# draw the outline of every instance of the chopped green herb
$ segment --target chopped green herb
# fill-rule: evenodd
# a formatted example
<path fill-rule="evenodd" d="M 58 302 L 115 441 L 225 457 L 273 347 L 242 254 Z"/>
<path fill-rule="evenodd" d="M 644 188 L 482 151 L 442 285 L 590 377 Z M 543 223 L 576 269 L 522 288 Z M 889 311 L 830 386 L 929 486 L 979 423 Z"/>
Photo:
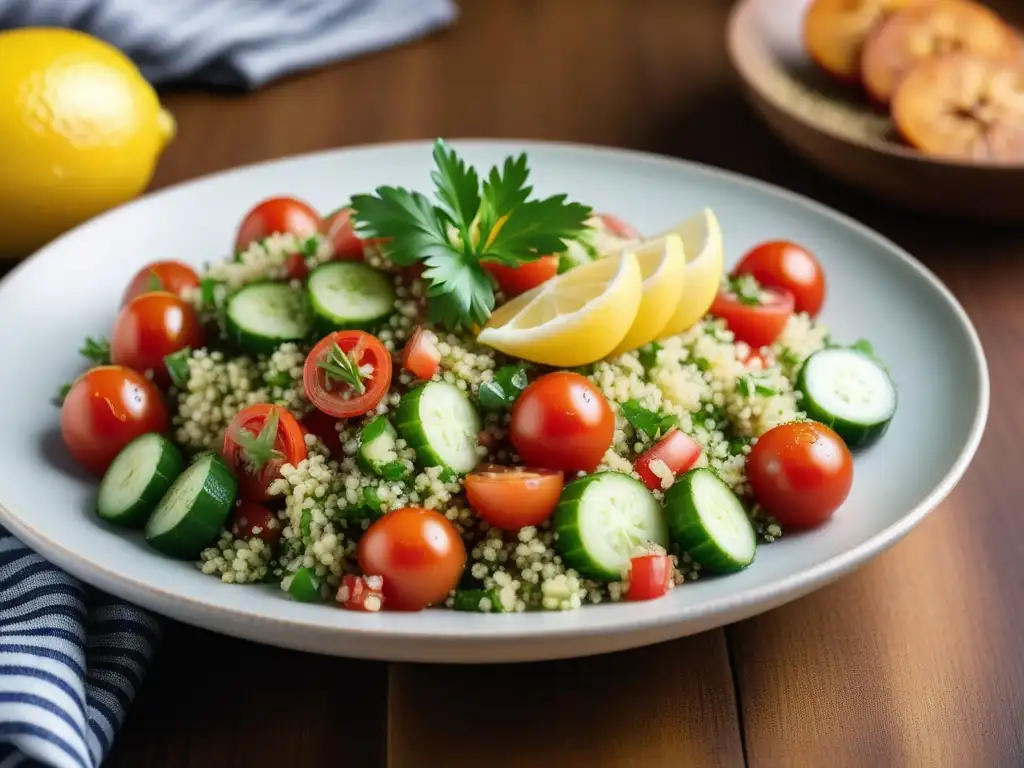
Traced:
<path fill-rule="evenodd" d="M 85 358 L 98 365 L 108 365 L 111 361 L 111 349 L 109 341 L 101 337 L 97 338 L 87 337 L 82 347 L 78 352 Z"/>
<path fill-rule="evenodd" d="M 66 398 L 72 387 L 72 383 L 65 383 L 59 387 L 58 391 L 54 398 L 55 405 L 61 406 Z"/>
<path fill-rule="evenodd" d="M 754 395 L 768 397 L 773 396 L 777 394 L 777 390 L 764 382 L 762 378 L 753 374 L 747 374 L 742 376 L 737 380 L 736 387 L 736 391 L 744 397 L 750 397 Z"/>
<path fill-rule="evenodd" d="M 303 541 L 309 542 L 311 535 L 312 510 L 308 508 L 304 508 L 300 517 L 300 533 Z"/>
<path fill-rule="evenodd" d="M 453 608 L 458 611 L 477 612 L 503 612 L 502 606 L 495 589 L 461 589 L 456 591 L 453 600 Z M 485 598 L 490 604 L 489 610 L 484 610 L 480 605 Z"/>
<path fill-rule="evenodd" d="M 736 276 L 727 278 L 727 290 L 735 295 L 740 304 L 752 306 L 757 306 L 762 303 L 760 297 L 761 287 L 756 279 L 751 274 L 741 274 Z"/>
<path fill-rule="evenodd" d="M 691 362 L 697 367 L 699 371 L 704 372 L 709 371 L 711 366 L 709 362 L 706 358 L 698 357 L 694 357 Z"/>
<path fill-rule="evenodd" d="M 192 351 L 188 346 L 169 355 L 165 356 L 164 360 L 165 366 L 175 387 L 182 389 L 186 389 L 189 378 L 189 367 L 188 363 Z"/>
<path fill-rule="evenodd" d="M 300 568 L 294 575 L 289 587 L 289 593 L 296 600 L 302 602 L 316 602 L 322 600 L 320 589 L 320 581 L 313 570 L 309 568 Z"/>
<path fill-rule="evenodd" d="M 656 342 L 651 342 L 639 349 L 638 356 L 639 360 L 644 370 L 645 374 L 649 374 L 650 370 L 656 366 L 658 353 L 663 349 L 662 345 Z"/>
<path fill-rule="evenodd" d="M 359 394 L 365 393 L 364 377 L 357 362 L 349 355 L 344 352 L 337 343 L 333 343 L 325 360 L 317 362 L 317 366 L 325 371 L 328 384 L 333 380 L 346 383 Z"/>
<path fill-rule="evenodd" d="M 654 439 L 667 432 L 677 424 L 677 418 L 672 415 L 651 411 L 642 407 L 634 398 L 620 405 L 622 413 L 634 428 L 648 439 Z"/>
<path fill-rule="evenodd" d="M 783 347 L 778 355 L 778 359 L 781 364 L 785 366 L 792 367 L 798 366 L 802 361 L 800 356 L 795 351 L 787 347 Z"/>
<path fill-rule="evenodd" d="M 383 513 L 383 507 L 379 496 L 376 489 L 372 486 L 365 486 L 363 489 L 363 505 L 371 512 L 370 519 L 375 519 Z"/>
<path fill-rule="evenodd" d="M 258 473 L 270 460 L 283 458 L 283 454 L 275 448 L 279 424 L 279 419 L 277 407 L 271 407 L 259 434 L 255 435 L 247 429 L 239 428 L 234 431 L 232 437 L 241 449 L 247 471 L 253 474 Z"/>
<path fill-rule="evenodd" d="M 283 389 L 291 386 L 294 382 L 291 376 L 288 372 L 278 370 L 276 371 L 270 371 L 264 375 L 264 382 L 269 386 Z"/>
<path fill-rule="evenodd" d="M 481 384 L 478 396 L 478 401 L 481 409 L 493 411 L 506 410 L 512 406 L 529 383 L 526 367 L 522 365 L 506 365 L 499 369 L 491 380 Z"/>
<path fill-rule="evenodd" d="M 873 357 L 875 355 L 873 346 L 870 342 L 864 339 L 859 339 L 850 346 L 850 349 L 857 350 Z"/>
<path fill-rule="evenodd" d="M 158 275 L 152 268 L 147 271 L 147 291 L 164 291 L 164 286 L 162 281 Z"/>
<path fill-rule="evenodd" d="M 211 278 L 202 278 L 200 281 L 200 296 L 202 307 L 206 309 L 214 309 L 220 305 L 226 293 L 226 289 L 224 283 L 218 280 Z"/>
<path fill-rule="evenodd" d="M 736 436 L 729 441 L 729 451 L 731 455 L 736 456 L 742 454 L 744 447 L 750 444 L 751 438 L 744 436 Z"/>
<path fill-rule="evenodd" d="M 319 239 L 315 236 L 311 236 L 304 241 L 302 245 L 302 254 L 306 257 L 310 257 L 315 256 L 319 248 Z"/>

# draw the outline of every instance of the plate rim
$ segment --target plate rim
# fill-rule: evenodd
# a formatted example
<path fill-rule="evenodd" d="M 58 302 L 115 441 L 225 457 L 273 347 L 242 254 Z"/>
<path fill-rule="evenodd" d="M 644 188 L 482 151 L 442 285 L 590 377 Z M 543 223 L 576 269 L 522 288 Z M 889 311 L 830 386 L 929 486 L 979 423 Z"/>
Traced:
<path fill-rule="evenodd" d="M 756 24 L 752 21 L 754 7 L 765 0 L 740 0 L 731 7 L 726 26 L 726 51 L 732 67 L 744 84 L 774 108 L 791 119 L 836 141 L 901 160 L 926 166 L 941 167 L 951 170 L 991 174 L 1007 173 L 1024 171 L 1024 161 L 998 161 L 987 158 L 969 159 L 925 155 L 920 151 L 893 143 L 846 135 L 836 130 L 825 121 L 816 120 L 803 111 L 793 106 L 768 89 L 763 87 L 759 78 L 753 75 L 747 66 L 746 55 L 739 52 L 742 26 L 750 23 L 756 31 Z"/>
<path fill-rule="evenodd" d="M 242 631 L 266 623 L 287 629 L 326 632 L 337 637 L 352 636 L 396 642 L 429 638 L 437 643 L 472 642 L 480 645 L 526 639 L 564 640 L 571 637 L 609 636 L 653 631 L 705 619 L 715 628 L 729 623 L 720 619 L 731 611 L 770 602 L 776 606 L 807 593 L 852 570 L 895 544 L 941 503 L 962 478 L 974 458 L 985 431 L 990 405 L 990 377 L 986 355 L 974 325 L 955 296 L 930 269 L 893 241 L 850 216 L 799 193 L 750 176 L 694 161 L 647 151 L 576 142 L 531 139 L 466 137 L 446 139 L 453 147 L 483 150 L 513 146 L 528 153 L 533 149 L 562 151 L 679 168 L 692 174 L 721 178 L 782 200 L 813 215 L 827 218 L 878 244 L 926 283 L 945 303 L 965 333 L 975 364 L 972 368 L 979 384 L 979 396 L 961 452 L 941 479 L 924 498 L 895 521 L 862 542 L 800 572 L 705 601 L 696 606 L 684 604 L 676 610 L 603 626 L 544 625 L 531 628 L 498 628 L 492 619 L 487 631 L 438 632 L 412 627 L 383 627 L 373 624 L 339 627 L 311 618 L 273 616 L 243 607 L 227 606 L 205 599 L 181 595 L 112 570 L 47 537 L 0 499 L 0 523 L 43 559 L 57 558 L 47 552 L 58 552 L 66 570 L 87 584 L 98 571 L 111 586 L 103 587 L 112 594 L 145 607 L 146 602 L 127 595 L 143 595 L 151 604 L 170 600 L 194 610 L 232 620 L 230 628 L 216 631 L 261 642 L 258 631 Z M 208 173 L 146 194 L 106 212 L 61 235 L 14 267 L 0 282 L 0 302 L 23 269 L 55 257 L 69 240 L 132 207 L 204 182 L 290 162 L 328 156 L 402 149 L 430 149 L 431 139 L 364 144 L 300 153 Z"/>

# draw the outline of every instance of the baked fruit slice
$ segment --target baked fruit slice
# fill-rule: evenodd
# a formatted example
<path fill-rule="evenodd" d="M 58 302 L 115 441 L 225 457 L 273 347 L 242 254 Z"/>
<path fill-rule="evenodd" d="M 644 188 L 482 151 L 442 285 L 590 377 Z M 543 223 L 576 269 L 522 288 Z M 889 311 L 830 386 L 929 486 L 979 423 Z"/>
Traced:
<path fill-rule="evenodd" d="M 995 12 L 968 0 L 935 0 L 930 3 L 902 9 L 885 19 L 868 37 L 864 45 L 861 60 L 861 74 L 864 86 L 870 97 L 881 105 L 887 105 L 901 79 L 919 62 L 945 54 L 962 52 L 975 53 L 998 59 L 1015 56 L 1017 49 L 1016 37 L 1006 23 Z"/>
<path fill-rule="evenodd" d="M 809 56 L 825 71 L 837 79 L 848 84 L 855 85 L 859 83 L 862 47 L 869 34 L 886 15 L 896 10 L 930 0 L 814 0 L 805 13 L 803 27 L 804 44 Z"/>
<path fill-rule="evenodd" d="M 898 129 L 907 142 L 927 154 L 950 158 L 1024 163 L 1024 63 L 1019 59 L 996 59 L 971 53 L 958 53 L 921 62 L 905 76 L 895 92 L 891 105 L 891 114 Z"/>

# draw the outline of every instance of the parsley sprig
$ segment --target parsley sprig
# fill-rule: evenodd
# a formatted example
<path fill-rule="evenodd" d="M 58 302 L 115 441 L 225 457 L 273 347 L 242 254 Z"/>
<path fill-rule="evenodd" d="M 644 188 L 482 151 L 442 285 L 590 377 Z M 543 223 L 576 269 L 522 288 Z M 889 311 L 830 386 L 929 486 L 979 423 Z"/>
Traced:
<path fill-rule="evenodd" d="M 283 459 L 283 454 L 275 448 L 279 424 L 279 419 L 277 408 L 272 406 L 259 433 L 255 434 L 244 428 L 239 428 L 233 436 L 235 441 L 241 449 L 247 471 L 252 474 L 256 474 L 270 461 L 274 459 Z"/>
<path fill-rule="evenodd" d="M 490 261 L 512 267 L 566 250 L 567 242 L 581 235 L 592 209 L 579 203 L 567 202 L 566 194 L 531 200 L 526 154 L 507 158 L 501 168 L 496 166 L 483 178 L 439 138 L 433 148 L 435 197 L 434 203 L 421 193 L 400 187 L 380 186 L 372 193 L 352 197 L 356 224 L 361 236 L 387 239 L 388 258 L 403 267 L 423 261 L 430 318 L 450 328 L 485 323 L 495 303 L 493 283 L 482 263 Z"/>
<path fill-rule="evenodd" d="M 325 359 L 316 364 L 324 371 L 329 384 L 333 381 L 346 383 L 359 394 L 363 394 L 365 390 L 364 377 L 354 357 L 345 353 L 338 344 L 333 343 Z"/>

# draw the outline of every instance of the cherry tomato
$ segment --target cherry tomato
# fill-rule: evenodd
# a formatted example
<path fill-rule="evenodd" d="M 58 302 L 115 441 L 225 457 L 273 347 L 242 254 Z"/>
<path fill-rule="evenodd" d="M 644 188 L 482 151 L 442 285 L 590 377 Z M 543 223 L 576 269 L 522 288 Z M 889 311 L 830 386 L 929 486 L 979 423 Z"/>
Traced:
<path fill-rule="evenodd" d="M 814 527 L 829 518 L 848 497 L 853 477 L 853 461 L 849 450 L 842 439 L 830 428 L 817 422 L 807 421 L 778 425 L 759 437 L 748 456 L 747 475 L 756 501 L 783 526 L 798 528 Z"/>
<path fill-rule="evenodd" d="M 251 501 L 241 501 L 236 506 L 233 512 L 231 531 L 234 536 L 244 538 L 259 537 L 268 544 L 272 546 L 278 542 L 282 533 L 282 525 L 276 514 L 268 507 L 263 504 Z"/>
<path fill-rule="evenodd" d="M 562 371 L 543 375 L 527 386 L 516 402 L 511 413 L 510 436 L 516 450 L 527 465 L 569 472 L 582 471 L 593 472 L 613 442 L 615 421 L 613 411 L 603 394 L 588 380 L 579 374 Z"/>
<path fill-rule="evenodd" d="M 634 468 L 646 486 L 652 490 L 662 490 L 661 478 L 651 469 L 652 462 L 660 460 L 673 475 L 677 476 L 691 468 L 700 456 L 702 449 L 701 444 L 678 429 L 672 429 L 635 460 Z"/>
<path fill-rule="evenodd" d="M 392 363 L 390 354 L 376 337 L 359 330 L 336 331 L 323 338 L 314 348 L 306 359 L 303 372 L 304 389 L 309 399 L 317 409 L 337 418 L 348 418 L 361 415 L 373 409 L 387 393 L 392 377 Z M 353 363 L 360 369 L 369 366 L 372 370 L 367 374 L 359 374 L 357 387 L 340 373 Z"/>
<path fill-rule="evenodd" d="M 247 213 L 240 226 L 236 237 L 235 248 L 236 253 L 243 251 L 252 243 L 274 234 L 292 234 L 303 239 L 320 232 L 322 222 L 317 212 L 305 202 L 292 197 L 276 197 L 263 200 Z"/>
<path fill-rule="evenodd" d="M 304 254 L 300 253 L 292 253 L 286 257 L 284 265 L 285 273 L 285 277 L 289 280 L 305 280 L 309 273 Z"/>
<path fill-rule="evenodd" d="M 181 296 L 187 289 L 199 287 L 199 276 L 189 265 L 179 261 L 158 261 L 145 266 L 133 277 L 126 290 L 122 299 L 122 306 L 126 305 L 133 299 L 142 294 L 155 291 L 167 291 Z"/>
<path fill-rule="evenodd" d="M 664 596 L 673 585 L 673 565 L 669 556 L 661 554 L 646 554 L 631 559 L 630 564 L 629 585 L 625 596 L 627 600 L 638 601 L 654 599 Z"/>
<path fill-rule="evenodd" d="M 327 216 L 324 220 L 322 226 L 322 232 L 332 244 L 334 251 L 334 259 L 347 261 L 352 260 L 364 260 L 364 242 L 356 233 L 352 217 L 354 209 L 348 208 L 341 208 Z"/>
<path fill-rule="evenodd" d="M 639 231 L 630 224 L 611 214 L 605 213 L 595 213 L 595 217 L 599 219 L 608 232 L 616 237 L 628 240 L 637 240 L 641 237 Z"/>
<path fill-rule="evenodd" d="M 793 296 L 789 292 L 778 289 L 764 289 L 770 298 L 763 304 L 746 304 L 733 294 L 720 291 L 716 296 L 709 311 L 713 315 L 723 319 L 738 341 L 742 341 L 754 348 L 768 346 L 776 340 L 783 330 L 793 312 Z"/>
<path fill-rule="evenodd" d="M 164 361 L 164 357 L 186 347 L 201 348 L 205 343 L 204 331 L 194 308 L 178 296 L 167 291 L 141 294 L 123 307 L 115 322 L 111 342 L 111 359 L 114 364 L 127 366 L 141 372 L 152 371 L 153 380 L 159 385 L 166 386 L 171 380 Z"/>
<path fill-rule="evenodd" d="M 824 302 L 826 287 L 825 273 L 816 257 L 804 248 L 794 243 L 785 241 L 769 241 L 755 247 L 745 254 L 733 270 L 732 275 L 750 274 L 763 286 L 787 290 L 793 294 L 795 311 L 806 312 L 812 317 L 817 316 Z"/>
<path fill-rule="evenodd" d="M 502 292 L 508 297 L 516 296 L 538 286 L 556 275 L 558 267 L 558 257 L 553 255 L 548 255 L 515 267 L 511 267 L 493 262 L 484 262 L 482 267 L 496 279 Z"/>
<path fill-rule="evenodd" d="M 87 470 L 97 475 L 102 475 L 116 456 L 131 440 L 145 433 L 167 431 L 170 422 L 168 411 L 160 393 L 153 383 L 138 372 L 122 366 L 102 366 L 90 370 L 76 380 L 67 394 L 62 406 L 60 420 L 62 438 L 72 456 Z"/>
<path fill-rule="evenodd" d="M 563 477 L 561 472 L 542 469 L 524 468 L 513 468 L 496 465 L 484 465 L 466 476 L 465 481 L 466 498 L 474 511 L 492 526 L 515 532 L 524 527 L 540 525 L 552 515 L 557 505 L 563 486 Z"/>
<path fill-rule="evenodd" d="M 303 418 L 302 425 L 309 433 L 314 435 L 322 441 L 332 457 L 341 459 L 342 451 L 342 445 L 339 432 L 336 427 L 339 420 L 318 410 L 314 410 Z"/>
<path fill-rule="evenodd" d="M 381 610 L 385 600 L 383 591 L 384 579 L 378 575 L 360 576 L 352 574 L 346 574 L 343 578 L 336 595 L 336 601 L 343 607 L 350 610 L 373 612 Z"/>
<path fill-rule="evenodd" d="M 360 540 L 358 547 L 358 563 L 364 574 L 384 577 L 383 592 L 388 610 L 419 610 L 443 601 L 458 582 L 464 570 L 467 558 L 464 544 L 454 525 L 438 512 L 417 507 L 404 507 L 387 513 L 372 524 Z"/>
<path fill-rule="evenodd" d="M 402 368 L 423 380 L 430 380 L 439 371 L 441 357 L 437 344 L 437 338 L 432 332 L 422 327 L 418 327 L 414 332 L 401 353 L 401 362 Z"/>
<path fill-rule="evenodd" d="M 283 407 L 263 403 L 250 406 L 239 412 L 229 424 L 225 434 L 222 450 L 223 459 L 234 472 L 238 480 L 240 499 L 261 501 L 270 498 L 268 491 L 272 483 L 280 477 L 280 469 L 285 463 L 295 466 L 308 456 L 303 431 L 294 416 Z"/>

